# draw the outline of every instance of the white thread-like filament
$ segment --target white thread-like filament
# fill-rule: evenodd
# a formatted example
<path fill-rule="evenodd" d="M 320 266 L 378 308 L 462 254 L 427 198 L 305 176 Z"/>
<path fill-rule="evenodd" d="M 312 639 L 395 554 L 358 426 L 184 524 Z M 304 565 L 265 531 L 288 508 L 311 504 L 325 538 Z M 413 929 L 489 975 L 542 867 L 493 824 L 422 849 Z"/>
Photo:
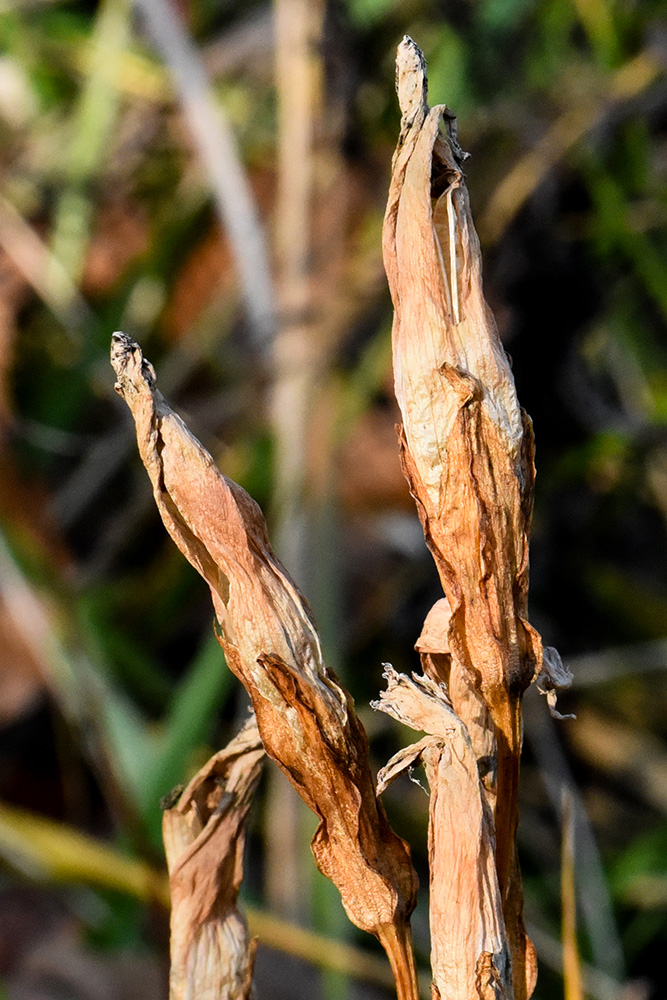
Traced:
<path fill-rule="evenodd" d="M 453 324 L 458 325 L 460 321 L 459 308 L 457 263 L 456 244 L 456 213 L 452 199 L 453 191 L 460 185 L 456 179 L 450 185 L 446 193 L 446 207 L 448 223 L 449 246 L 450 280 Z"/>

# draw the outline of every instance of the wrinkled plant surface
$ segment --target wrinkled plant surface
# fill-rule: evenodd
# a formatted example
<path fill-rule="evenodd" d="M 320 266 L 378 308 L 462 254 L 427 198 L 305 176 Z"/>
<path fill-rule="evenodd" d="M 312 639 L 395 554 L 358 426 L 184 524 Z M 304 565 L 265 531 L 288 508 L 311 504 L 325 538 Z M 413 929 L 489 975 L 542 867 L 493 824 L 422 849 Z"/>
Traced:
<path fill-rule="evenodd" d="M 426 677 L 413 682 L 393 677 L 378 706 L 429 735 L 390 766 L 389 774 L 421 757 L 431 786 L 429 857 L 431 868 L 431 924 L 434 995 L 460 1000 L 471 996 L 528 998 L 536 980 L 535 952 L 523 928 L 523 897 L 515 843 L 518 818 L 518 783 L 522 733 L 521 709 L 524 692 L 542 670 L 548 683 L 564 679 L 556 653 L 545 658 L 540 637 L 527 620 L 528 546 L 534 482 L 534 448 L 531 422 L 518 403 L 510 365 L 482 290 L 481 257 L 462 167 L 466 157 L 457 140 L 456 119 L 446 106 L 428 107 L 425 61 L 419 47 L 406 35 L 397 52 L 397 88 L 402 117 L 384 224 L 383 254 L 395 311 L 392 336 L 395 389 L 403 420 L 400 435 L 402 463 L 444 591 L 428 617 L 417 645 Z"/>
<path fill-rule="evenodd" d="M 387 668 L 388 687 L 375 706 L 427 735 L 394 757 L 380 775 L 378 790 L 407 768 L 423 762 L 431 793 L 429 832 L 431 950 L 434 999 L 527 1000 L 536 980 L 535 952 L 523 926 L 523 894 L 516 852 L 522 696 L 539 674 L 553 708 L 553 689 L 569 680 L 554 650 L 546 650 L 527 617 L 528 547 L 534 481 L 532 424 L 518 403 L 510 365 L 482 291 L 480 247 L 472 220 L 454 117 L 444 105 L 430 109 L 426 101 L 426 71 L 422 53 L 407 35 L 397 53 L 397 87 L 402 116 L 384 225 L 383 254 L 394 306 L 393 353 L 396 395 L 401 411 L 400 444 L 402 463 L 445 593 L 429 613 L 417 645 L 425 674 L 408 679 Z M 135 342 L 118 332 L 111 343 L 117 389 L 132 410 L 140 450 L 163 521 L 178 546 L 210 585 L 220 642 L 229 665 L 249 691 L 263 745 L 321 820 L 312 844 L 318 867 L 336 884 L 351 920 L 380 939 L 390 957 L 401 999 L 416 997 L 416 979 L 408 919 L 415 902 L 416 881 L 407 847 L 389 828 L 370 776 L 366 738 L 349 695 L 323 662 L 319 639 L 304 599 L 272 551 L 261 510 L 239 486 L 226 478 L 157 390 L 155 373 Z"/>
<path fill-rule="evenodd" d="M 190 997 L 214 997 L 218 1000 L 246 1000 L 250 995 L 255 944 L 248 936 L 247 924 L 237 905 L 238 893 L 242 879 L 247 817 L 261 773 L 264 751 L 255 721 L 252 717 L 226 748 L 213 756 L 184 789 L 176 789 L 168 802 L 163 803 L 163 836 L 170 878 L 171 913 L 170 934 L 170 1000 L 185 1000 Z"/>
<path fill-rule="evenodd" d="M 157 391 L 155 374 L 136 343 L 120 332 L 112 340 L 112 363 L 117 376 L 116 388 L 128 404 L 134 418 L 141 457 L 151 479 L 155 499 L 164 523 L 177 545 L 210 586 L 219 638 L 229 665 L 250 695 L 264 746 L 320 820 L 311 846 L 319 869 L 336 884 L 349 917 L 357 926 L 376 935 L 388 952 L 401 998 L 415 998 L 418 992 L 408 916 L 414 907 L 417 882 L 407 846 L 392 832 L 376 795 L 368 761 L 367 737 L 354 711 L 353 700 L 323 663 L 319 639 L 303 597 L 271 549 L 262 512 L 245 491 L 218 471 L 211 458 Z"/>

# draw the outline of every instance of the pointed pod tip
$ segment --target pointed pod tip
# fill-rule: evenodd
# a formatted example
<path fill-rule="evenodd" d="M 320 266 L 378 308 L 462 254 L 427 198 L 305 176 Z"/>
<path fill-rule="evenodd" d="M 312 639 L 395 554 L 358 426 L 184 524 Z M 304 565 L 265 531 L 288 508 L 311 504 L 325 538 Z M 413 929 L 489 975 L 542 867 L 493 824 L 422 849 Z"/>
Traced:
<path fill-rule="evenodd" d="M 427 77 L 426 62 L 423 52 L 410 36 L 405 34 L 397 49 L 396 62 L 396 88 L 404 126 L 409 125 L 419 116 L 423 117 L 428 109 L 427 100 Z"/>
<path fill-rule="evenodd" d="M 110 358 L 111 364 L 118 376 L 125 366 L 130 355 L 134 349 L 139 349 L 138 346 L 131 338 L 121 331 L 115 331 L 112 335 L 111 339 Z"/>
<path fill-rule="evenodd" d="M 133 373 L 138 371 L 143 379 L 151 390 L 156 386 L 156 376 L 155 371 L 151 363 L 145 359 L 139 345 L 130 337 L 121 331 L 115 331 L 111 338 L 110 361 L 118 380 L 115 384 L 114 389 L 123 396 L 128 376 L 132 377 Z"/>
<path fill-rule="evenodd" d="M 405 34 L 398 47 L 398 51 L 400 52 L 402 48 L 411 50 L 418 54 L 422 61 L 424 61 L 424 57 L 422 51 L 414 40 L 409 34 Z"/>

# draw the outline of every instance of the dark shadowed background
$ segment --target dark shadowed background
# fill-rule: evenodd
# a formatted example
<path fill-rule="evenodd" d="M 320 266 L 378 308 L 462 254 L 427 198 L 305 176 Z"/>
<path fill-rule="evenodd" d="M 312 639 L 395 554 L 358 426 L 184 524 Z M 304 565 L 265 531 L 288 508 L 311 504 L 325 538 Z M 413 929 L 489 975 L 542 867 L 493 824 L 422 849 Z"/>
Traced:
<path fill-rule="evenodd" d="M 378 768 L 411 735 L 367 707 L 381 685 L 382 662 L 417 670 L 413 645 L 440 587 L 398 464 L 390 351 L 391 307 L 381 264 L 381 223 L 399 115 L 394 92 L 394 52 L 404 32 L 413 35 L 429 61 L 430 100 L 455 110 L 485 262 L 485 288 L 513 363 L 520 400 L 535 421 L 538 475 L 532 549 L 531 619 L 574 672 L 574 685 L 559 707 L 578 719 L 554 723 L 534 690 L 527 697 L 520 845 L 527 891 L 526 916 L 541 961 L 536 1000 L 562 997 L 560 852 L 564 788 L 574 804 L 579 943 L 587 996 L 604 1000 L 656 1000 L 663 996 L 667 898 L 667 23 L 662 0 L 384 0 L 241 2 L 237 0 L 102 0 L 0 0 L 0 999 L 157 1000 L 167 996 L 168 917 L 164 902 L 159 799 L 232 737 L 247 706 L 214 638 L 208 590 L 165 535 L 139 461 L 129 414 L 115 394 L 107 353 L 113 329 L 135 337 L 157 369 L 160 387 L 221 465 L 264 506 L 276 548 L 315 607 L 328 660 L 354 694 Z M 314 871 L 308 846 L 315 822 L 269 766 L 251 820 L 244 898 L 260 936 L 257 997 L 382 998 L 387 988 L 331 970 L 335 939 L 372 952 L 374 943 L 349 926 L 334 891 Z M 384 796 L 393 825 L 411 843 L 423 886 L 414 929 L 420 965 L 428 968 L 426 795 L 405 779 Z M 321 939 L 300 941 L 292 923 L 318 931 Z"/>

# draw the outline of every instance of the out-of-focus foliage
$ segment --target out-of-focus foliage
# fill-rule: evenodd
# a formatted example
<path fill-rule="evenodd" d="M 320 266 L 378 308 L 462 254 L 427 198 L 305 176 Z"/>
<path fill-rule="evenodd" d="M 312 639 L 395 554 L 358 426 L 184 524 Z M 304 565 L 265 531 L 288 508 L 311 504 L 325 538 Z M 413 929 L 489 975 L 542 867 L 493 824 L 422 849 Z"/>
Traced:
<path fill-rule="evenodd" d="M 120 858 L 117 881 L 91 880 L 76 839 L 64 840 L 66 881 L 51 887 L 49 853 L 36 865 L 30 822 L 11 829 L 0 814 L 0 978 L 6 995 L 54 996 L 54 981 L 93 999 L 111 981 L 107 995 L 164 995 L 165 915 L 122 876 L 131 861 L 153 873 L 161 867 L 159 799 L 231 737 L 246 709 L 212 635 L 208 594 L 162 531 L 107 359 L 110 333 L 120 327 L 137 339 L 160 370 L 160 386 L 221 463 L 268 511 L 284 558 L 295 529 L 308 544 L 293 567 L 314 606 L 331 660 L 355 695 L 379 767 L 405 736 L 364 708 L 380 687 L 381 662 L 414 670 L 412 647 L 438 586 L 398 464 L 388 342 L 390 307 L 381 268 L 380 229 L 398 117 L 393 85 L 394 47 L 406 31 L 415 37 L 429 60 L 430 99 L 455 109 L 484 253 L 486 289 L 512 360 L 520 399 L 535 421 L 538 491 L 533 536 L 531 617 L 576 673 L 566 708 L 579 718 L 553 727 L 534 697 L 527 706 L 521 844 L 528 893 L 527 914 L 542 962 L 537 998 L 562 996 L 558 967 L 561 784 L 575 781 L 575 876 L 579 892 L 579 933 L 589 996 L 621 996 L 614 983 L 633 983 L 633 997 L 660 997 L 667 889 L 667 114 L 665 7 L 659 0 L 349 0 L 327 4 L 312 55 L 322 90 L 313 131 L 305 312 L 285 309 L 284 219 L 301 219 L 303 204 L 289 205 L 277 150 L 285 123 L 277 113 L 273 8 L 267 4 L 186 0 L 177 9 L 193 45 L 184 79 L 207 75 L 211 107 L 225 113 L 271 254 L 277 337 L 301 322 L 313 351 L 291 358 L 307 398 L 293 450 L 280 443 L 293 415 L 280 414 L 271 346 L 257 336 L 237 274 L 238 247 L 220 225 L 220 184 L 206 167 L 172 54 L 153 40 L 145 18 L 164 16 L 163 1 L 0 0 L 0 799 L 106 843 Z M 273 799 L 260 796 L 249 852 L 247 898 L 271 906 Z M 414 784 L 387 793 L 387 808 L 425 873 L 426 800 Z M 318 884 L 298 886 L 305 919 L 334 934 L 336 905 Z M 260 951 L 259 995 L 279 997 L 281 976 Z M 300 489 L 298 527 L 285 517 L 279 491 L 290 481 Z M 286 977 L 289 997 L 316 988 L 301 965 Z M 422 905 L 416 919 L 417 944 L 424 963 L 429 949 Z"/>

